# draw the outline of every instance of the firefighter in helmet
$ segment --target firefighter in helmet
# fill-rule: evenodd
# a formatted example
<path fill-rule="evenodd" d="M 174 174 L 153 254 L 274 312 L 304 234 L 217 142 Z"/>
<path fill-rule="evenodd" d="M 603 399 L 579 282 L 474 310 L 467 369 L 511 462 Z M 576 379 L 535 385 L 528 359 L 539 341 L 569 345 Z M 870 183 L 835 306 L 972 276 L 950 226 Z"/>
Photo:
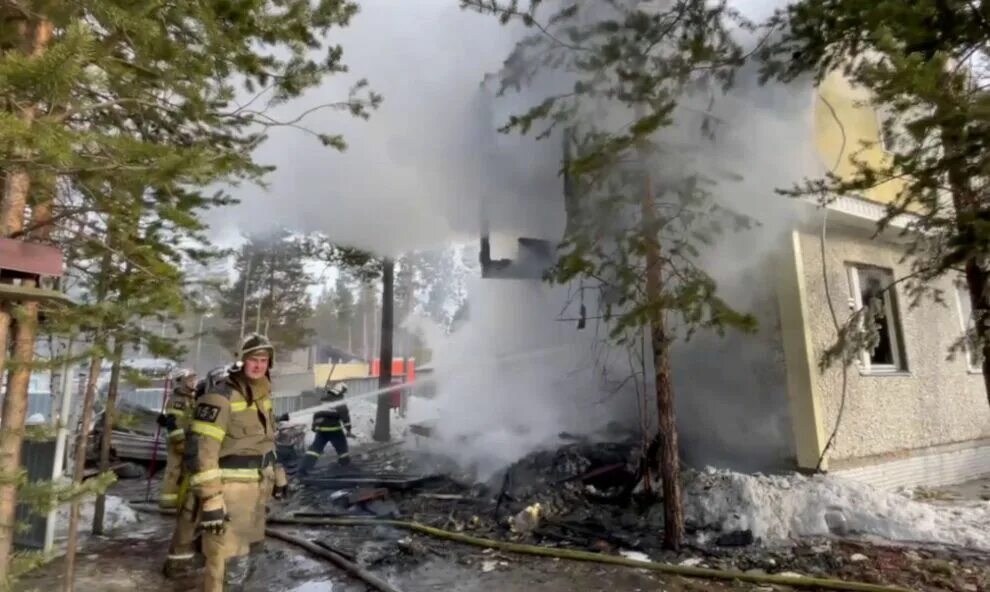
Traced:
<path fill-rule="evenodd" d="M 165 409 L 165 413 L 159 416 L 158 421 L 166 433 L 168 451 L 165 471 L 160 490 L 159 505 L 164 509 L 176 508 L 182 475 L 182 461 L 185 444 L 185 430 L 188 426 L 194 406 L 195 395 L 196 373 L 188 369 L 179 369 L 172 374 L 171 381 L 174 386 Z"/>
<path fill-rule="evenodd" d="M 266 505 L 270 497 L 283 498 L 288 491 L 284 469 L 277 462 L 275 451 L 275 419 L 271 392 L 270 369 L 274 363 L 275 351 L 270 341 L 262 335 L 252 333 L 242 341 L 239 353 L 239 364 L 198 398 L 190 429 L 186 458 L 191 474 L 190 483 L 196 495 L 198 524 L 202 531 L 202 550 L 206 563 L 202 592 L 222 592 L 225 583 L 241 587 L 247 578 L 250 565 L 250 553 L 259 549 L 265 536 Z"/>
<path fill-rule="evenodd" d="M 350 464 L 350 454 L 347 438 L 353 436 L 350 414 L 347 405 L 343 403 L 347 388 L 346 384 L 339 382 L 328 388 L 322 402 L 341 403 L 330 409 L 317 412 L 314 416 L 312 426 L 315 437 L 302 462 L 299 471 L 300 476 L 305 476 L 313 467 L 319 459 L 328 443 L 332 445 L 337 455 L 339 464 L 345 466 Z"/>
<path fill-rule="evenodd" d="M 175 579 L 184 577 L 202 565 L 202 555 L 196 555 L 201 545 L 197 545 L 198 536 L 196 519 L 197 507 L 195 497 L 190 495 L 190 472 L 187 468 L 187 463 L 183 461 L 183 474 L 178 491 L 178 506 L 173 533 L 163 571 L 166 577 Z M 195 400 L 205 394 L 207 390 L 225 379 L 230 370 L 229 366 L 220 366 L 209 371 L 205 377 L 197 381 L 194 388 L 194 400 L 189 406 L 190 418 L 195 408 Z"/>

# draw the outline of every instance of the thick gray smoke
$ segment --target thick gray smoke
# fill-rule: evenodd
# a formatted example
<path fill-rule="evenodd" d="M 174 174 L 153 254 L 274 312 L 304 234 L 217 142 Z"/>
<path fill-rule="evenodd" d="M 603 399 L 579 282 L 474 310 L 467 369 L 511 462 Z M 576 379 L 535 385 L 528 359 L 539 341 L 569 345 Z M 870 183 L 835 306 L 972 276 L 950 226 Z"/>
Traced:
<path fill-rule="evenodd" d="M 350 73 L 336 76 L 302 99 L 274 110 L 271 116 L 284 121 L 315 107 L 344 99 L 351 84 L 363 76 L 386 100 L 367 122 L 333 110 L 319 110 L 308 116 L 301 124 L 319 132 L 342 133 L 350 147 L 342 154 L 323 147 L 315 138 L 293 128 L 276 128 L 257 154 L 259 160 L 279 167 L 271 176 L 269 191 L 245 188 L 236 194 L 243 201 L 238 213 L 211 220 L 218 233 L 263 230 L 277 224 L 305 231 L 323 231 L 340 242 L 393 254 L 410 248 L 434 246 L 477 228 L 480 192 L 509 187 L 505 182 L 497 183 L 483 133 L 490 129 L 491 119 L 486 120 L 477 90 L 485 72 L 497 69 L 513 44 L 513 35 L 492 18 L 461 10 L 456 0 L 419 0 L 410 3 L 391 0 L 362 0 L 357 18 L 332 41 L 343 45 Z"/>
<path fill-rule="evenodd" d="M 233 218 L 213 221 L 218 228 L 254 230 L 281 224 L 304 231 L 322 230 L 338 241 L 389 254 L 454 241 L 477 241 L 483 202 L 494 231 L 505 236 L 492 255 L 511 257 L 514 238 L 524 236 L 557 240 L 564 225 L 559 142 L 493 134 L 506 117 L 542 100 L 547 86 L 535 86 L 509 99 L 494 99 L 479 87 L 485 73 L 496 71 L 523 30 L 500 26 L 495 18 L 458 10 L 456 0 L 364 0 L 361 14 L 339 39 L 355 78 L 337 80 L 281 112 L 286 116 L 344 96 L 349 83 L 363 75 L 385 96 L 385 104 L 366 123 L 327 111 L 308 122 L 312 128 L 343 133 L 351 146 L 345 154 L 332 153 L 296 130 L 277 130 L 258 156 L 278 166 L 269 191 L 239 194 L 244 204 Z M 815 170 L 811 138 L 813 96 L 809 89 L 759 88 L 752 72 L 744 72 L 732 96 L 715 98 L 714 114 L 719 121 L 713 141 L 701 133 L 697 112 L 709 108 L 707 96 L 679 111 L 678 125 L 662 137 L 674 156 L 656 171 L 659 177 L 696 172 L 720 181 L 714 190 L 722 204 L 755 216 L 763 225 L 754 232 L 727 236 L 707 257 L 708 267 L 732 305 L 758 313 L 763 324 L 759 336 L 721 340 L 704 336 L 679 349 L 675 359 L 677 404 L 686 460 L 751 468 L 775 467 L 791 454 L 779 350 L 773 331 L 777 313 L 766 261 L 797 218 L 795 207 L 773 191 Z M 552 288 L 534 281 L 477 279 L 469 287 L 469 320 L 450 337 L 428 330 L 440 390 L 435 402 L 410 408 L 412 418 L 437 420 L 436 442 L 484 475 L 540 446 L 551 444 L 560 431 L 591 433 L 614 420 L 634 426 L 640 421 L 634 382 L 611 392 L 631 370 L 625 354 L 605 347 L 593 321 L 580 333 L 570 320 L 578 314 L 577 285 Z M 757 1 L 736 3 L 755 20 L 766 16 L 774 3 Z M 588 297 L 586 306 L 592 315 L 596 304 Z"/>

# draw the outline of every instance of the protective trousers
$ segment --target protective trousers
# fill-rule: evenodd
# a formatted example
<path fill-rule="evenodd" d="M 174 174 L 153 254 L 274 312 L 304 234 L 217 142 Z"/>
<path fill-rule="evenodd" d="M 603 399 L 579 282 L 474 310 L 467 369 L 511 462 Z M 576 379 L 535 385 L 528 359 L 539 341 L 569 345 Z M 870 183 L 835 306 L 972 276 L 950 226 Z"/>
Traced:
<path fill-rule="evenodd" d="M 177 512 L 176 521 L 167 557 L 166 572 L 176 572 L 186 569 L 191 569 L 195 559 L 197 534 L 196 529 L 196 520 L 198 508 L 198 501 L 192 492 L 185 492 L 185 498 Z M 183 489 L 188 490 L 188 477 L 184 477 L 183 482 Z"/>
<path fill-rule="evenodd" d="M 202 532 L 202 549 L 205 559 L 205 569 L 201 592 L 224 592 L 225 583 L 231 587 L 227 590 L 238 590 L 249 577 L 251 568 L 249 554 L 260 547 L 264 539 L 267 508 L 274 484 L 274 469 L 270 466 L 259 471 L 256 479 L 248 480 L 239 475 L 237 479 L 223 479 L 222 492 L 227 519 L 224 531 L 218 534 L 208 531 Z"/>
<path fill-rule="evenodd" d="M 180 488 L 183 475 L 183 462 L 184 442 L 169 442 L 167 452 L 166 466 L 160 488 L 159 504 L 162 509 L 177 508 Z"/>
<path fill-rule="evenodd" d="M 307 451 L 300 466 L 300 474 L 306 474 L 311 470 L 321 456 L 327 444 L 330 443 L 333 447 L 338 457 L 340 465 L 348 465 L 350 462 L 350 456 L 348 442 L 345 434 L 342 428 L 338 428 L 334 430 L 327 430 L 324 428 L 316 433 L 313 443 Z"/>

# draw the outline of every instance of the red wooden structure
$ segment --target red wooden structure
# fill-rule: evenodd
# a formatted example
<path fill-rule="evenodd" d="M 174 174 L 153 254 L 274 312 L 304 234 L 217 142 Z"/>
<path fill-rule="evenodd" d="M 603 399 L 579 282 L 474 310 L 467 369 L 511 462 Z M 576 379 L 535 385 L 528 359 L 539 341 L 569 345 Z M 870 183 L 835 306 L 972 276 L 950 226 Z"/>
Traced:
<path fill-rule="evenodd" d="M 38 301 L 54 300 L 69 301 L 62 292 L 40 287 L 42 278 L 54 278 L 61 277 L 63 273 L 63 254 L 57 247 L 8 238 L 0 238 L 0 300 L 21 301 L 39 300 Z M 16 281 L 34 280 L 34 287 Z"/>
<path fill-rule="evenodd" d="M 409 358 L 407 359 L 397 358 L 392 361 L 391 385 L 401 385 L 407 383 L 411 383 L 415 381 L 415 358 Z M 398 409 L 402 407 L 402 399 L 403 389 L 394 389 L 390 394 L 390 407 L 394 409 Z M 372 377 L 377 377 L 381 375 L 381 361 L 378 357 L 372 360 L 370 370 Z"/>

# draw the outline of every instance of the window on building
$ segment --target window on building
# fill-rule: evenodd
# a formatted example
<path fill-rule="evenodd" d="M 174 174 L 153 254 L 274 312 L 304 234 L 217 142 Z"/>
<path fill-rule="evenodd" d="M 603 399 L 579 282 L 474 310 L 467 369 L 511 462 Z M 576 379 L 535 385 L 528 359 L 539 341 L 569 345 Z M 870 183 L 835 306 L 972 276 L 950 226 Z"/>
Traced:
<path fill-rule="evenodd" d="M 972 303 L 968 287 L 963 283 L 956 286 L 956 292 L 959 308 L 960 329 L 968 336 L 965 343 L 965 352 L 969 371 L 974 372 L 982 372 L 982 360 L 981 351 L 972 332 L 975 324 L 972 308 Z"/>
<path fill-rule="evenodd" d="M 878 333 L 878 341 L 870 351 L 864 351 L 862 355 L 862 365 L 865 370 L 871 372 L 895 372 L 907 370 L 903 336 L 899 314 L 892 270 L 869 266 L 850 266 L 849 271 L 851 291 L 855 310 L 860 310 L 871 305 L 875 301 L 873 317 Z"/>

